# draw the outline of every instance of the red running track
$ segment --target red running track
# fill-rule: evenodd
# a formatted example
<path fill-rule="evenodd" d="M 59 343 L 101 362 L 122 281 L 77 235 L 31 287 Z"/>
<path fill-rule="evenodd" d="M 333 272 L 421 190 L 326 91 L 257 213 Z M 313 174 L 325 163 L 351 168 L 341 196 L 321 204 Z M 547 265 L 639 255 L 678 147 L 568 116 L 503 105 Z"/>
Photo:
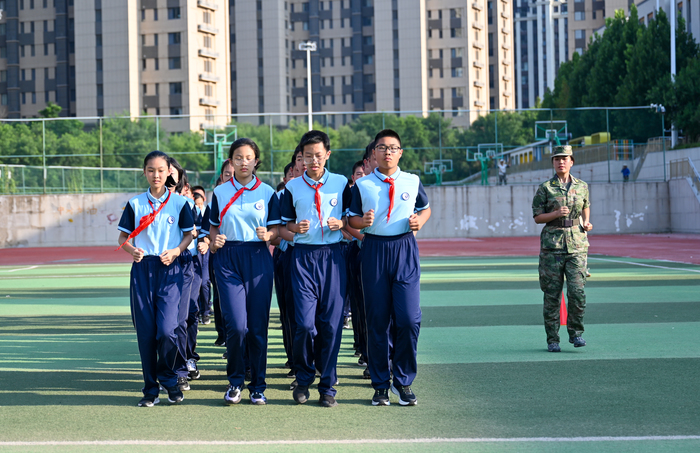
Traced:
<path fill-rule="evenodd" d="M 637 235 L 590 235 L 590 254 L 673 261 L 700 265 L 700 235 L 662 234 L 639 234 Z M 504 238 L 487 238 L 436 240 L 419 240 L 420 256 L 537 256 L 539 252 L 539 237 L 506 237 Z M 50 264 L 89 264 L 131 262 L 130 256 L 122 251 L 114 251 L 115 247 L 65 247 L 43 248 L 18 248 L 0 249 L 0 266 L 16 266 Z"/>

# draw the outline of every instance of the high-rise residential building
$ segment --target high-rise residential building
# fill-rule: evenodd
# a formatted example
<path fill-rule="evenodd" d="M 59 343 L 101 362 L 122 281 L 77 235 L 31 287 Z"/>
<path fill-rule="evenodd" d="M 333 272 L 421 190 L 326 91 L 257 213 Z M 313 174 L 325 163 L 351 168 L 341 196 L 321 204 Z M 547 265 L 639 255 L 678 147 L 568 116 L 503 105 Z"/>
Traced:
<path fill-rule="evenodd" d="M 515 108 L 513 19 L 509 0 L 205 0 L 0 0 L 0 94 L 5 117 L 34 117 L 50 100 L 61 105 L 63 116 L 160 115 L 163 128 L 176 131 L 226 125 L 230 114 L 284 114 L 275 122 L 288 122 L 288 113 L 303 115 L 308 110 L 306 52 L 299 50 L 300 42 L 316 41 L 318 50 L 311 53 L 312 105 L 314 112 L 348 112 L 340 116 L 329 116 L 330 123 L 350 121 L 356 111 L 396 111 L 424 115 L 433 110 L 450 110 L 456 124 L 467 125 L 490 109 Z M 189 119 L 166 117 L 189 114 Z M 255 121 L 268 121 L 260 115 Z"/>
<path fill-rule="evenodd" d="M 566 1 L 550 0 L 514 0 L 513 4 L 515 44 L 515 58 L 516 100 L 517 108 L 531 108 L 535 106 L 537 99 L 543 99 L 546 89 L 553 89 L 556 75 L 561 64 L 569 60 L 570 56 L 569 44 L 571 40 L 569 29 L 571 21 L 570 6 Z"/>
<path fill-rule="evenodd" d="M 87 117 L 117 115 L 192 115 L 188 118 L 164 118 L 160 120 L 167 130 L 179 131 L 226 125 L 230 111 L 229 24 L 228 3 L 214 0 L 122 0 L 118 2 L 97 0 L 0 0 L 3 13 L 0 23 L 0 95 L 8 117 L 33 117 L 51 100 L 63 108 L 61 115 Z"/>
<path fill-rule="evenodd" d="M 636 0 L 639 21 L 647 25 L 655 16 L 657 6 L 665 11 L 667 16 L 669 16 L 671 4 L 676 3 L 676 19 L 681 17 L 684 19 L 687 32 L 692 34 L 696 42 L 700 42 L 700 2 L 692 0 Z"/>
<path fill-rule="evenodd" d="M 68 0 L 0 0 L 0 117 L 18 118 L 35 116 L 50 101 L 62 106 L 64 116 L 76 116 L 76 83 L 73 2 Z"/>

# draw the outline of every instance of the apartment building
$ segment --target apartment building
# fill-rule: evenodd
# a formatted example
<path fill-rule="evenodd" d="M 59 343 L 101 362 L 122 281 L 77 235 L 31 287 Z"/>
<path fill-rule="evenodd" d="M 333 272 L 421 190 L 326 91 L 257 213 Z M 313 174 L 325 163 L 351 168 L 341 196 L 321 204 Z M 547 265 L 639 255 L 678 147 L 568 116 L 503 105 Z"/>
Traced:
<path fill-rule="evenodd" d="M 665 10 L 668 17 L 670 12 L 671 4 L 675 2 L 676 8 L 676 19 L 683 17 L 687 31 L 692 34 L 697 43 L 700 39 L 700 2 L 692 0 L 636 0 L 639 20 L 641 23 L 648 24 L 650 20 L 654 18 L 656 13 L 657 3 L 659 8 Z"/>
<path fill-rule="evenodd" d="M 76 116 L 76 82 L 75 78 L 73 2 L 68 0 L 0 0 L 0 117 L 18 118 L 35 116 L 50 101 L 62 106 L 64 116 Z"/>

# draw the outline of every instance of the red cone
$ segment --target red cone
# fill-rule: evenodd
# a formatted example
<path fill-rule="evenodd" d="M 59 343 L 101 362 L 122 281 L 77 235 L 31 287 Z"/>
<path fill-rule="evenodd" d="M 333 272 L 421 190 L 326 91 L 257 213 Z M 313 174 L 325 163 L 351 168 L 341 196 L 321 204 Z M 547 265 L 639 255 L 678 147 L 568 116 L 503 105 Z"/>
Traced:
<path fill-rule="evenodd" d="M 563 326 L 567 325 L 567 313 L 566 302 L 565 297 L 563 292 L 562 291 L 562 296 L 560 310 L 560 325 Z"/>

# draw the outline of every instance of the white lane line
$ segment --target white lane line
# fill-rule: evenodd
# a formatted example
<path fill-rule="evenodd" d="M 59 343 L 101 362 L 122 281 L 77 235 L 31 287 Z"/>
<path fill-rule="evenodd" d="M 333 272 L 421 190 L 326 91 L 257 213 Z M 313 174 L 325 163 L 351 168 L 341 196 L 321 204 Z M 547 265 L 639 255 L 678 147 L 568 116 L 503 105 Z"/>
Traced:
<path fill-rule="evenodd" d="M 700 440 L 700 435 L 677 435 L 675 436 L 612 436 L 590 437 L 530 437 L 508 438 L 428 438 L 406 439 L 357 439 L 335 440 L 296 440 L 244 441 L 172 441 L 144 440 L 68 441 L 30 441 L 0 442 L 0 446 L 88 446 L 147 445 L 184 446 L 195 445 L 286 445 L 292 444 L 303 445 L 344 444 L 365 444 L 369 443 L 392 444 L 447 443 L 496 443 L 503 442 L 514 443 L 518 442 L 531 443 L 578 442 L 616 442 L 651 441 Z"/>
<path fill-rule="evenodd" d="M 692 272 L 696 273 L 700 273 L 700 270 L 683 268 L 678 268 L 663 266 L 647 264 L 628 261 L 623 261 L 607 259 L 591 257 L 589 257 L 589 260 L 596 260 L 616 263 L 625 264 L 635 265 L 639 266 L 671 270 L 676 270 Z"/>
<path fill-rule="evenodd" d="M 39 267 L 36 265 L 33 266 L 28 267 L 24 268 L 21 268 L 4 271 L 2 272 L 6 272 L 8 273 L 20 271 L 25 270 L 29 270 L 34 269 Z"/>

